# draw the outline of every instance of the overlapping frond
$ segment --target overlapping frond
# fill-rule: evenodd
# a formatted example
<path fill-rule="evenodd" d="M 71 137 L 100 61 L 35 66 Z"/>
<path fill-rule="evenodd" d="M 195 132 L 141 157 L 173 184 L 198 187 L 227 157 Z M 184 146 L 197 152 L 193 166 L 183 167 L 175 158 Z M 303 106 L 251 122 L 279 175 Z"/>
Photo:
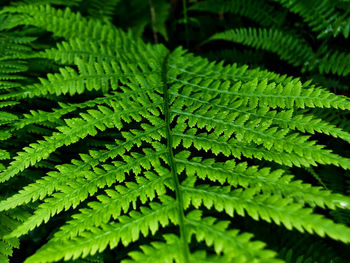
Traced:
<path fill-rule="evenodd" d="M 283 6 L 287 8 L 292 12 L 297 14 L 301 16 L 306 23 L 308 23 L 312 30 L 318 33 L 318 37 L 320 38 L 331 35 L 336 36 L 342 34 L 346 38 L 348 38 L 350 32 L 349 13 L 344 10 L 340 9 L 336 1 L 331 1 L 323 0 L 319 1 L 297 0 L 272 0 L 278 2 Z"/>
<path fill-rule="evenodd" d="M 81 4 L 81 6 L 87 10 L 90 16 L 97 18 L 105 19 L 106 18 L 110 20 L 111 20 L 112 16 L 114 13 L 117 6 L 120 1 L 121 0 L 110 0 L 104 1 L 102 2 L 97 0 L 83 1 L 80 0 Z"/>
<path fill-rule="evenodd" d="M 163 199 L 161 203 L 149 203 L 149 207 L 141 207 L 140 212 L 132 211 L 129 216 L 122 216 L 118 218 L 118 222 L 103 225 L 99 228 L 95 227 L 91 228 L 79 237 L 68 240 L 61 240 L 57 241 L 53 240 L 45 246 L 32 257 L 27 260 L 27 262 L 50 262 L 57 261 L 63 258 L 67 260 L 71 258 L 75 259 L 81 256 L 81 255 L 86 256 L 90 254 L 94 254 L 98 251 L 102 251 L 108 246 L 112 248 L 116 247 L 120 241 L 126 247 L 130 242 L 138 240 L 141 234 L 146 237 L 150 234 L 154 234 L 160 226 L 165 227 L 171 222 L 177 226 L 178 222 L 176 215 L 176 201 L 170 198 L 160 198 Z"/>
<path fill-rule="evenodd" d="M 178 262 L 182 262 L 183 260 L 182 254 L 178 253 L 181 249 L 181 243 L 177 235 L 168 235 L 163 236 L 165 242 L 152 242 L 151 245 L 145 245 L 140 247 L 142 251 L 133 251 L 129 253 L 130 259 L 122 261 L 126 263 L 139 262 L 145 262 L 150 263 L 158 260 L 165 263 Z"/>
<path fill-rule="evenodd" d="M 238 28 L 214 34 L 206 41 L 223 40 L 238 43 L 259 49 L 275 53 L 283 60 L 294 66 L 302 66 L 306 70 L 311 71 L 315 69 L 322 74 L 325 73 L 330 73 L 342 76 L 347 76 L 350 72 L 349 58 L 350 54 L 345 52 L 333 51 L 327 51 L 324 55 L 322 50 L 315 52 L 311 47 L 304 39 L 299 37 L 296 33 L 289 33 L 273 28 L 266 29 L 250 28 Z"/>
<path fill-rule="evenodd" d="M 231 42 L 239 43 L 253 47 L 259 49 L 261 49 L 275 53 L 283 60 L 284 60 L 295 66 L 299 66 L 306 62 L 304 61 L 309 61 L 314 57 L 314 52 L 305 40 L 296 38 L 294 34 L 289 35 L 281 30 L 269 28 L 271 29 L 241 28 L 238 29 L 234 29 L 219 33 L 216 34 L 209 38 L 209 41 L 218 40 L 233 41 Z"/>
<path fill-rule="evenodd" d="M 274 26 L 278 27 L 283 19 L 285 14 L 281 12 L 276 12 L 271 4 L 267 2 L 258 1 L 254 0 L 219 0 L 209 0 L 207 1 L 202 1 L 195 4 L 190 7 L 190 10 L 202 11 L 214 13 L 225 13 L 243 16 L 248 18 L 261 24 L 264 26 Z"/>
<path fill-rule="evenodd" d="M 237 262 L 251 262 L 255 260 L 259 262 L 272 262 L 277 263 L 282 261 L 275 258 L 275 252 L 263 249 L 265 245 L 264 243 L 257 241 L 252 241 L 252 235 L 248 233 L 239 234 L 239 230 L 230 230 L 229 227 L 230 221 L 219 221 L 212 217 L 208 217 L 202 218 L 200 210 L 194 210 L 187 215 L 186 222 L 189 226 L 188 236 L 194 235 L 198 242 L 204 241 L 208 247 L 213 246 L 214 250 L 217 254 L 222 253 L 225 259 L 229 262 L 233 260 Z"/>
<path fill-rule="evenodd" d="M 4 213 L 0 213 L 0 262 L 10 262 L 10 257 L 12 256 L 14 248 L 19 248 L 20 243 L 18 238 L 3 238 L 10 233 L 27 218 L 29 214 L 23 209 L 18 208 L 8 212 Z"/>

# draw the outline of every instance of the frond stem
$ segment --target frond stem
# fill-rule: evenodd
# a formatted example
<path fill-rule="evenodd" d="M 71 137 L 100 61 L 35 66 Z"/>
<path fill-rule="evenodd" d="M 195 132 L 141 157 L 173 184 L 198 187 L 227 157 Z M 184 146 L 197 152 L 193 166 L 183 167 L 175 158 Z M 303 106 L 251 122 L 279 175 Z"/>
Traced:
<path fill-rule="evenodd" d="M 162 67 L 163 92 L 164 100 L 164 113 L 166 125 L 167 148 L 168 152 L 169 165 L 171 169 L 171 173 L 173 178 L 178 210 L 179 216 L 179 223 L 180 235 L 181 243 L 183 248 L 184 262 L 189 263 L 189 248 L 186 239 L 185 224 L 185 220 L 183 202 L 183 197 L 180 188 L 180 183 L 177 174 L 176 164 L 173 152 L 173 140 L 171 132 L 170 123 L 169 98 L 167 72 L 167 67 L 168 61 L 171 53 L 170 51 L 164 59 Z"/>

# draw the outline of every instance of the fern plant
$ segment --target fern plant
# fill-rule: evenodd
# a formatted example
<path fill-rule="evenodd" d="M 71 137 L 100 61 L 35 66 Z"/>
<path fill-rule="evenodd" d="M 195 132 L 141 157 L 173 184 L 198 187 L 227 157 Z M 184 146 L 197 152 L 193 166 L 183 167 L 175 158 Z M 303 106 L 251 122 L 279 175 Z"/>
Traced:
<path fill-rule="evenodd" d="M 219 16 L 210 18 L 211 27 L 198 37 L 201 44 L 197 48 L 202 55 L 215 60 L 221 58 L 228 62 L 232 61 L 244 64 L 299 76 L 304 80 L 312 80 L 316 85 L 320 85 L 336 93 L 348 95 L 349 65 L 348 32 L 349 22 L 349 5 L 343 1 L 321 1 L 313 2 L 301 0 L 291 1 L 249 1 L 229 0 L 209 1 L 196 1 L 190 8 L 192 17 L 200 18 L 204 15 L 215 14 Z M 320 185 L 338 192 L 346 194 L 348 183 L 340 170 L 322 167 L 315 170 L 311 169 L 304 170 Z M 321 110 L 311 110 L 313 114 L 338 126 L 348 131 L 348 111 L 326 111 Z M 332 217 L 339 222 L 350 222 L 349 213 L 336 211 L 331 213 Z M 335 146 L 339 152 L 347 152 L 346 147 L 335 140 L 321 139 L 328 145 Z M 332 177 L 328 176 L 329 173 L 338 175 Z"/>
<path fill-rule="evenodd" d="M 119 1 L 110 1 L 105 13 L 98 11 L 99 1 L 91 1 L 88 9 L 82 1 L 27 1 L 2 8 L 0 15 L 5 22 L 2 29 L 2 55 L 0 67 L 2 111 L 0 115 L 1 134 L 0 211 L 0 261 L 8 262 L 14 248 L 24 249 L 25 244 L 33 244 L 22 260 L 26 262 L 55 262 L 63 260 L 99 262 L 289 262 L 293 252 L 273 251 L 273 245 L 260 241 L 257 229 L 267 226 L 292 235 L 346 247 L 350 240 L 350 229 L 346 222 L 338 223 L 329 214 L 333 212 L 346 211 L 350 208 L 350 198 L 292 175 L 298 167 L 310 169 L 321 165 L 346 170 L 350 169 L 350 159 L 323 146 L 316 135 L 325 135 L 350 143 L 349 132 L 318 116 L 317 111 L 329 112 L 350 110 L 350 100 L 306 81 L 268 71 L 210 61 L 181 48 L 169 49 L 165 45 L 148 43 L 135 35 L 135 30 L 126 32 L 114 26 L 111 17 Z"/>

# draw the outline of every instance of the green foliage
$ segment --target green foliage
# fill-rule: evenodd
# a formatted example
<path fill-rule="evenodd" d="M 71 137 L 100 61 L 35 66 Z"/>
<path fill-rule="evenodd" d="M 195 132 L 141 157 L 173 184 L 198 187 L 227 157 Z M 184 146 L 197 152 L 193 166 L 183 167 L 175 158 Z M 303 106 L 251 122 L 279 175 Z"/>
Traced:
<path fill-rule="evenodd" d="M 246 1 L 242 0 L 232 1 L 218 1 L 221 3 L 217 5 L 217 1 L 213 0 L 209 0 L 200 2 L 190 7 L 190 10 L 195 10 L 208 12 L 215 13 L 220 13 L 220 12 L 233 14 L 242 16 L 247 17 L 252 20 L 257 22 L 264 26 L 276 26 L 280 25 L 285 17 L 286 13 L 280 12 L 275 12 L 273 5 L 267 2 L 255 0 L 250 0 Z"/>
<path fill-rule="evenodd" d="M 275 53 L 282 59 L 294 66 L 304 66 L 304 70 L 312 70 L 317 68 L 320 73 L 331 73 L 343 76 L 347 76 L 350 72 L 350 54 L 336 51 L 334 52 L 330 51 L 322 55 L 319 55 L 313 51 L 311 47 L 302 39 L 298 39 L 295 34 L 287 34 L 282 31 L 274 29 L 269 29 L 241 28 L 239 29 L 231 30 L 213 35 L 208 41 L 219 40 L 231 41 L 237 43 L 241 43 L 245 45 Z"/>
<path fill-rule="evenodd" d="M 278 2 L 292 12 L 300 15 L 303 19 L 312 29 L 318 33 L 318 38 L 321 38 L 331 34 L 335 37 L 341 33 L 345 38 L 348 38 L 350 31 L 350 24 L 348 6 L 339 4 L 340 1 L 330 1 L 324 0 L 317 2 L 308 1 L 304 0 L 294 0 L 290 1 L 284 0 L 273 0 Z"/>
<path fill-rule="evenodd" d="M 158 1 L 27 1 L 4 5 L 0 13 L 0 108 L 0 192 L 0 262 L 101 262 L 324 262 L 329 259 L 338 262 L 347 262 L 350 239 L 349 214 L 350 205 L 348 173 L 343 171 L 350 170 L 349 152 L 343 151 L 350 141 L 350 133 L 346 115 L 350 107 L 350 100 L 314 83 L 314 80 L 302 81 L 307 73 L 329 80 L 326 72 L 346 78 L 350 72 L 347 51 L 340 51 L 324 42 L 316 49 L 285 21 L 290 12 L 298 14 L 319 38 L 338 36 L 348 37 L 348 14 L 337 15 L 348 6 L 324 1 L 317 8 L 317 14 L 306 11 L 306 1 L 223 1 L 222 6 L 211 0 L 196 2 L 189 7 L 189 21 L 196 21 L 196 12 L 231 13 L 254 23 L 246 29 L 237 20 L 238 28 L 230 29 L 222 25 L 224 32 L 206 36 L 198 40 L 199 50 L 222 40 L 254 47 L 264 57 L 266 50 L 299 70 L 300 78 L 242 65 L 211 61 L 180 47 L 168 48 L 176 43 L 175 31 L 183 26 L 181 6 Z M 139 17 L 126 25 L 128 17 L 125 13 L 131 6 L 130 16 Z M 236 47 L 231 54 L 253 55 Z M 193 42 L 194 30 L 180 44 Z M 331 35 L 324 32 L 329 26 L 334 28 Z M 161 40 L 165 41 L 169 38 L 173 43 L 157 44 Z M 344 146 L 340 150 L 328 141 Z M 316 16 L 324 13 L 322 20 Z"/>

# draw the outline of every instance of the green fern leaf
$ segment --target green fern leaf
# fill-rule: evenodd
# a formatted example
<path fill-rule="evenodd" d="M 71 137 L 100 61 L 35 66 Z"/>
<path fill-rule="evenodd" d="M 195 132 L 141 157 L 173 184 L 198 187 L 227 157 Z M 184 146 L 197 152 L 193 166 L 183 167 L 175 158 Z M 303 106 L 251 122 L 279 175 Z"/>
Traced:
<path fill-rule="evenodd" d="M 4 121 L 2 158 L 0 177 L 1 187 L 20 181 L 6 199 L 0 201 L 0 212 L 7 215 L 23 206 L 32 212 L 0 236 L 2 241 L 14 240 L 50 223 L 57 218 L 62 218 L 43 246 L 24 262 L 53 262 L 83 258 L 101 253 L 107 249 L 123 248 L 130 253 L 117 259 L 129 262 L 281 262 L 276 253 L 266 248 L 265 244 L 232 223 L 244 217 L 278 227 L 330 238 L 340 243 L 350 244 L 350 228 L 321 215 L 318 210 L 350 210 L 350 197 L 294 179 L 287 166 L 309 167 L 326 164 L 344 169 L 350 169 L 350 160 L 322 146 L 312 135 L 318 133 L 349 141 L 349 133 L 312 113 L 304 113 L 311 108 L 350 110 L 349 99 L 291 77 L 283 76 L 263 70 L 212 62 L 188 53 L 181 48 L 170 51 L 163 45 L 152 45 L 114 28 L 110 22 L 86 18 L 70 9 L 56 9 L 48 5 L 27 4 L 3 8 L 1 13 L 23 18 L 22 25 L 52 32 L 58 47 L 35 51 L 33 57 L 57 63 L 60 69 L 44 78 L 35 77 L 24 85 L 16 85 L 0 96 L 4 100 L 26 103 L 19 116 L 5 111 L 0 117 Z M 48 102 L 52 103 L 51 112 L 34 105 Z M 17 138 L 21 136 L 25 139 L 25 144 Z M 256 160 L 268 160 L 254 164 Z"/>

